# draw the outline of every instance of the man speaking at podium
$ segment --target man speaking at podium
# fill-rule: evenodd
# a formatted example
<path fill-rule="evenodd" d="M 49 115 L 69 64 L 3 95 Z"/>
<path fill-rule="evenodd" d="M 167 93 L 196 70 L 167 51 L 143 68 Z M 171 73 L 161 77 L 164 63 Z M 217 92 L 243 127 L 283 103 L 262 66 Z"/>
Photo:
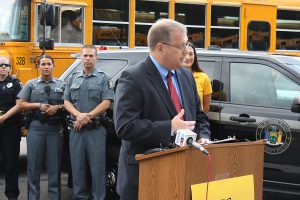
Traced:
<path fill-rule="evenodd" d="M 138 199 L 138 185 L 139 167 L 138 163 L 135 159 L 135 155 L 143 153 L 150 149 L 168 145 L 171 142 L 176 130 L 181 129 L 187 129 L 192 130 L 198 134 L 199 142 L 204 143 L 209 142 L 210 130 L 207 115 L 202 112 L 201 105 L 192 73 L 183 67 L 183 60 L 187 52 L 187 29 L 183 24 L 169 19 L 161 19 L 154 24 L 150 29 L 148 35 L 148 44 L 150 51 L 150 55 L 143 61 L 134 66 L 130 67 L 122 73 L 116 91 L 114 105 L 114 121 L 117 134 L 122 139 L 122 143 L 119 160 L 119 166 L 117 187 L 117 191 L 123 200 L 134 200 Z"/>

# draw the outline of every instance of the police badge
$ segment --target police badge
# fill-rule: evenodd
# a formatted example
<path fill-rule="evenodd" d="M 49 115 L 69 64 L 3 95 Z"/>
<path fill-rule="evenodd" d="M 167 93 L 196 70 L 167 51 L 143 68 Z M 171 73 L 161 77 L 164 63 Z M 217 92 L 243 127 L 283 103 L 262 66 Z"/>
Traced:
<path fill-rule="evenodd" d="M 8 83 L 6 86 L 8 88 L 10 88 L 14 85 L 12 83 Z"/>

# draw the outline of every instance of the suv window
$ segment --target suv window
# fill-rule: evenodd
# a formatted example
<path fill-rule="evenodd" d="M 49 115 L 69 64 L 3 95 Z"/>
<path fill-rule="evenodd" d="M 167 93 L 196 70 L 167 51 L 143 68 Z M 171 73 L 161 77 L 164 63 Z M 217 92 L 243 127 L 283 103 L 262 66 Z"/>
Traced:
<path fill-rule="evenodd" d="M 279 107 L 290 108 L 292 104 L 293 98 L 300 95 L 299 89 L 300 89 L 299 85 L 295 83 L 287 77 L 274 69 L 262 64 L 240 63 L 230 63 L 230 90 L 231 102 L 241 104 L 264 106 L 274 106 Z"/>
<path fill-rule="evenodd" d="M 295 83 L 288 78 L 282 74 L 278 72 L 275 72 L 274 75 L 274 83 L 276 90 L 277 96 L 276 105 L 280 107 L 284 107 L 289 109 L 291 106 L 294 98 L 300 96 L 300 92 L 299 90 L 300 88 L 298 84 L 296 83 Z"/>
<path fill-rule="evenodd" d="M 214 70 L 215 62 L 208 61 L 198 60 L 198 63 L 199 65 L 208 76 L 211 81 L 213 78 Z"/>
<path fill-rule="evenodd" d="M 113 77 L 121 71 L 128 63 L 126 60 L 118 60 L 100 59 L 102 60 L 97 60 L 96 64 L 96 68 L 100 71 L 101 71 L 105 72 L 108 76 L 112 78 Z M 79 71 L 83 69 L 83 64 L 82 62 L 72 70 L 69 74 L 67 78 L 74 72 Z"/>

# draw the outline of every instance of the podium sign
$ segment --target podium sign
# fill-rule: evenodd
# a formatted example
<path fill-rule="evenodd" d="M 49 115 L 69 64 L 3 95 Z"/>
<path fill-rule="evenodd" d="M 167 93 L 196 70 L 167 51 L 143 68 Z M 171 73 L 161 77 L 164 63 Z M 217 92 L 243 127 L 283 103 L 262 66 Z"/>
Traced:
<path fill-rule="evenodd" d="M 243 176 L 215 181 L 209 182 L 207 188 L 207 183 L 196 184 L 191 186 L 192 194 L 192 200 L 206 200 L 206 194 L 208 195 L 208 199 L 211 200 L 232 200 L 237 199 L 250 200 L 254 200 L 254 184 L 253 175 L 246 175 L 248 176 Z"/>

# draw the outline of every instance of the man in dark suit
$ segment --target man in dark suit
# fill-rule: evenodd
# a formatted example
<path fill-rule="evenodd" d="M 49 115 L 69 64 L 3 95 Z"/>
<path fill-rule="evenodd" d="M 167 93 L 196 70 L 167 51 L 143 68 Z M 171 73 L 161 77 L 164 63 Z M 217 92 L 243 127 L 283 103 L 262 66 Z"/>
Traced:
<path fill-rule="evenodd" d="M 194 130 L 198 135 L 199 143 L 205 143 L 209 141 L 210 131 L 207 116 L 202 112 L 200 100 L 197 91 L 195 82 L 192 74 L 189 70 L 182 68 L 184 56 L 187 52 L 186 46 L 188 38 L 185 26 L 173 20 L 167 19 L 163 19 L 156 22 L 150 29 L 148 35 L 148 45 L 150 49 L 150 56 L 140 63 L 124 71 L 120 77 L 115 96 L 114 107 L 114 113 L 115 127 L 118 135 L 122 140 L 121 153 L 120 151 L 117 190 L 122 199 L 130 200 L 134 200 L 138 199 L 138 185 L 139 167 L 138 162 L 134 159 L 136 154 L 143 153 L 149 149 L 167 145 L 178 129 L 185 129 Z"/>

